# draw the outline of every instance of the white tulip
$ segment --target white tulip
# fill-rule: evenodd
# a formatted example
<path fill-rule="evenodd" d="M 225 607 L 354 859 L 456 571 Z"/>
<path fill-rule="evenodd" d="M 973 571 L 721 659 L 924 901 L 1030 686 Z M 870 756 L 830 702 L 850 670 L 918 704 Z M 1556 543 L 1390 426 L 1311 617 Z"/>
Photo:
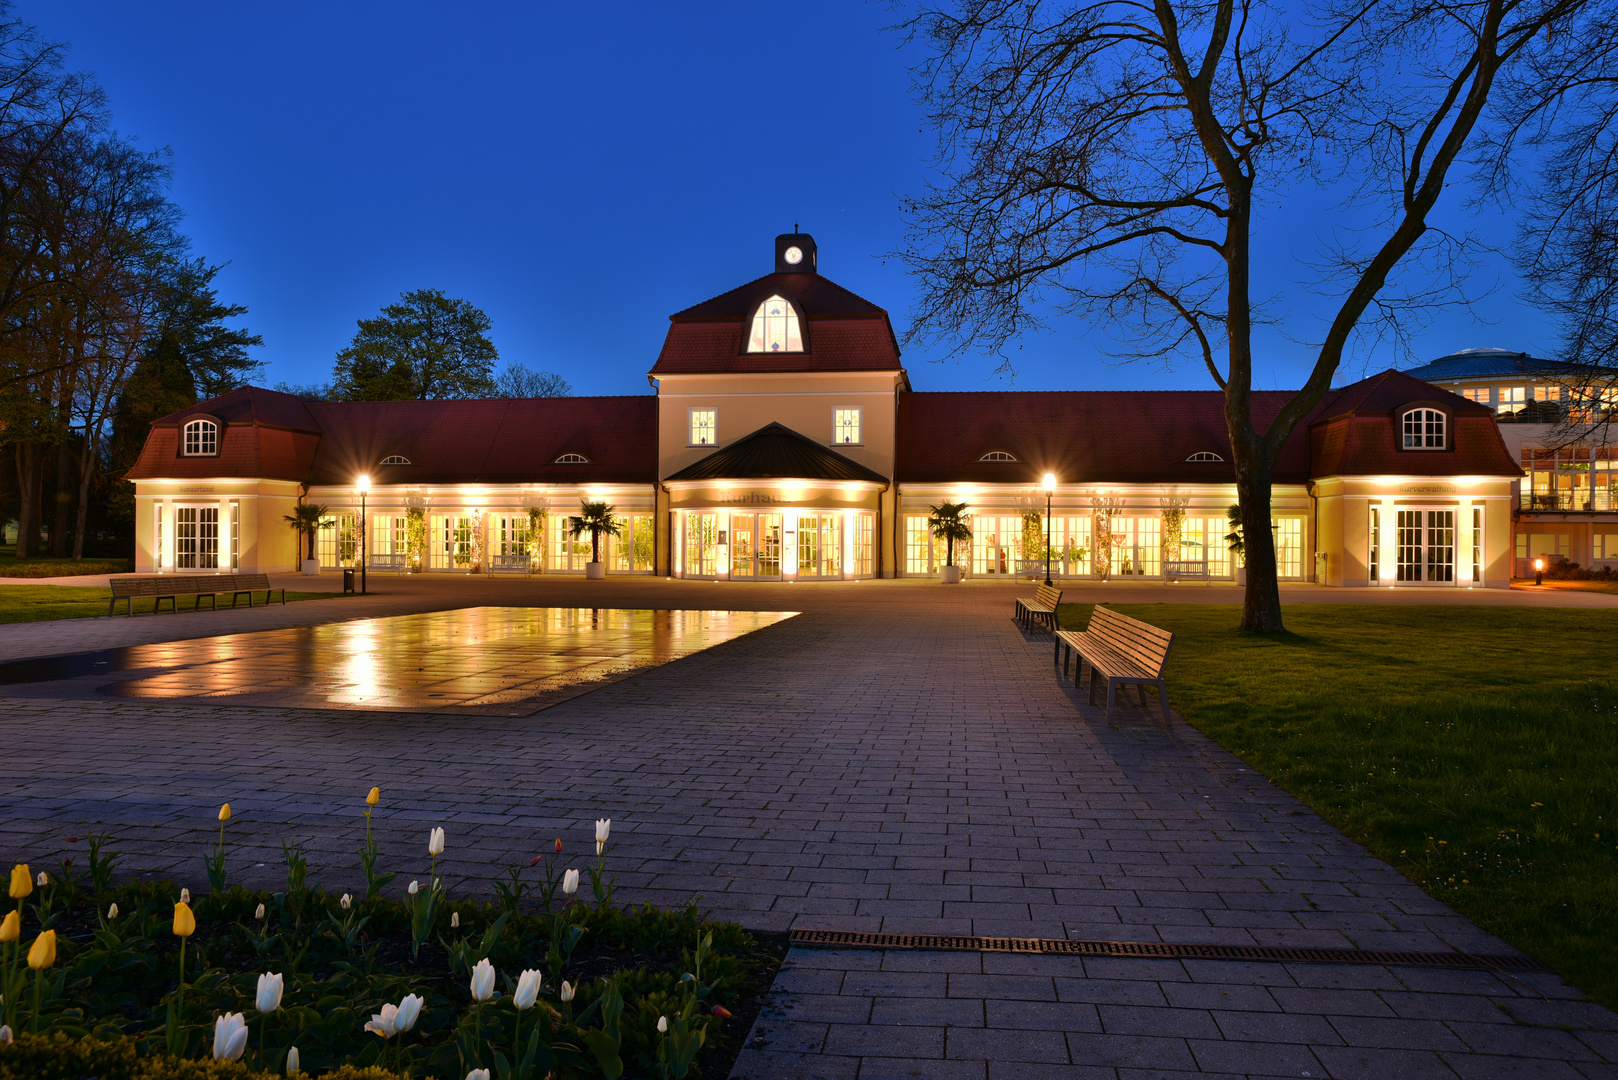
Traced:
<path fill-rule="evenodd" d="M 419 887 L 419 882 L 413 879 L 407 889 L 409 895 L 414 896 L 418 893 Z"/>
<path fill-rule="evenodd" d="M 460 924 L 459 916 L 458 912 L 452 912 L 451 921 L 451 928 L 459 928 Z"/>
<path fill-rule="evenodd" d="M 110 905 L 107 914 L 107 920 L 116 920 L 119 916 L 119 909 L 117 903 L 115 902 Z"/>
<path fill-rule="evenodd" d="M 295 1045 L 289 1048 L 286 1058 L 286 1072 L 289 1076 L 295 1074 L 300 1071 L 300 1057 L 298 1049 Z"/>
<path fill-rule="evenodd" d="M 542 975 L 540 971 L 529 969 L 522 972 L 519 978 L 512 1000 L 516 1009 L 523 1012 L 534 1005 L 542 986 Z"/>
<path fill-rule="evenodd" d="M 182 888 L 180 898 L 180 902 L 190 904 L 191 902 L 191 897 L 188 888 Z"/>
<path fill-rule="evenodd" d="M 350 909 L 352 904 L 352 898 L 350 894 L 344 892 L 340 899 L 340 908 L 345 911 Z"/>
<path fill-rule="evenodd" d="M 493 997 L 496 973 L 494 968 L 485 957 L 473 969 L 470 984 L 470 989 L 473 999 L 479 1003 L 486 1002 Z"/>
<path fill-rule="evenodd" d="M 397 1033 L 402 1034 L 413 1029 L 424 1005 L 425 1000 L 422 996 L 411 994 L 402 999 L 397 1008 L 396 1014 L 395 1027 Z"/>
<path fill-rule="evenodd" d="M 283 993 L 284 983 L 282 973 L 268 973 L 259 975 L 257 983 L 256 1006 L 261 1013 L 271 1013 L 279 1009 Z"/>
<path fill-rule="evenodd" d="M 668 1021 L 666 1015 L 664 1016 L 660 1016 L 657 1025 L 657 1029 L 660 1034 L 666 1034 L 668 1027 Z"/>
<path fill-rule="evenodd" d="M 364 1026 L 364 1030 L 378 1035 L 384 1039 L 391 1038 L 396 1032 L 397 1015 L 398 1011 L 397 1007 L 390 1003 L 382 1005 L 381 1012 L 373 1015 L 372 1020 Z"/>
<path fill-rule="evenodd" d="M 598 856 L 603 852 L 605 844 L 609 838 L 610 833 L 611 819 L 598 819 L 595 824 L 595 837 Z"/>
<path fill-rule="evenodd" d="M 213 1047 L 213 1059 L 235 1061 L 241 1057 L 246 1046 L 249 1031 L 242 1013 L 226 1013 L 216 1019 Z"/>
<path fill-rule="evenodd" d="M 562 887 L 564 893 L 570 896 L 577 892 L 579 885 L 579 871 L 576 869 L 570 869 L 565 872 Z"/>
<path fill-rule="evenodd" d="M 36 880 L 36 885 L 42 887 L 49 885 L 50 881 L 49 875 L 45 871 L 40 871 Z"/>
<path fill-rule="evenodd" d="M 0 1025 L 0 1045 L 9 1045 L 13 1043 L 14 1038 L 13 1032 L 9 1025 Z"/>
<path fill-rule="evenodd" d="M 560 990 L 560 999 L 564 1002 L 570 1002 L 574 999 L 575 993 L 575 987 L 567 981 L 563 981 Z"/>
<path fill-rule="evenodd" d="M 473 1069 L 467 1075 L 466 1080 L 490 1080 L 490 1071 L 487 1069 Z"/>
<path fill-rule="evenodd" d="M 445 846 L 445 833 L 443 827 L 433 828 L 430 834 L 429 845 L 429 856 L 437 856 L 443 853 Z"/>
<path fill-rule="evenodd" d="M 264 903 L 258 904 L 253 917 L 257 920 L 263 920 L 266 916 L 266 908 Z"/>

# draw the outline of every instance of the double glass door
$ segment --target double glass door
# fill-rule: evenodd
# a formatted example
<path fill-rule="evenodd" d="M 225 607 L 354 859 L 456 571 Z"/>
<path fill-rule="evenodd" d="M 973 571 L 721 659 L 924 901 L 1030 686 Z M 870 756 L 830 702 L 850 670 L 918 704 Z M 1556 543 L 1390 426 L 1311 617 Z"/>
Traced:
<path fill-rule="evenodd" d="M 1404 583 L 1453 584 L 1455 579 L 1455 511 L 1451 509 L 1399 509 L 1396 518 L 1397 580 Z"/>
<path fill-rule="evenodd" d="M 782 516 L 778 513 L 730 514 L 729 547 L 730 577 L 742 579 L 780 579 L 782 575 Z"/>

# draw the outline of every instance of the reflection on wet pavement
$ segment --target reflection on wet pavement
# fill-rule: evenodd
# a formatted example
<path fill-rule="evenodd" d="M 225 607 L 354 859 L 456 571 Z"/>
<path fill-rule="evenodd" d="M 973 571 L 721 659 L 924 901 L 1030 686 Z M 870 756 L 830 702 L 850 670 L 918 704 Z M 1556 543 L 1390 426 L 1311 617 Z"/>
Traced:
<path fill-rule="evenodd" d="M 128 647 L 97 654 L 94 669 L 72 673 L 99 680 L 98 691 L 109 696 L 154 700 L 197 699 L 289 707 L 370 709 L 527 715 L 577 695 L 790 618 L 796 612 L 481 607 Z"/>

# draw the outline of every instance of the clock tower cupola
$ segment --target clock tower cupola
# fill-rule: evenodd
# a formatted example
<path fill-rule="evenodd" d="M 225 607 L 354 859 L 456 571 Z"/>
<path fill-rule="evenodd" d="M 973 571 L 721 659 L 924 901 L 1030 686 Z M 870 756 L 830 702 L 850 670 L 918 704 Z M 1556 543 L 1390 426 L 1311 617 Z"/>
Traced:
<path fill-rule="evenodd" d="M 795 231 L 791 233 L 778 235 L 775 240 L 775 273 L 817 273 L 817 249 L 814 239 L 811 235 Z"/>

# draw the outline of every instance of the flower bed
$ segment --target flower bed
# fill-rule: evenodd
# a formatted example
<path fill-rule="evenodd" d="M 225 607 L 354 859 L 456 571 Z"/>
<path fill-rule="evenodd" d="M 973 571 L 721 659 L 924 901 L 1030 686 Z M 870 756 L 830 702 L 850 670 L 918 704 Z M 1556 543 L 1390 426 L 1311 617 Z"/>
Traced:
<path fill-rule="evenodd" d="M 605 864 L 610 822 L 598 823 L 596 856 L 581 870 L 565 866 L 562 841 L 526 866 L 510 866 L 495 882 L 495 902 L 449 896 L 435 871 L 445 834 L 432 830 L 423 875 L 400 890 L 381 869 L 367 814 L 363 894 L 338 896 L 306 885 L 308 867 L 298 846 L 285 844 L 286 887 L 271 894 L 228 885 L 227 806 L 222 809 L 220 843 L 205 863 L 213 891 L 195 898 L 168 883 L 111 883 L 115 861 L 104 836 L 91 837 L 88 875 L 65 862 L 52 874 L 14 866 L 10 892 L 17 905 L 0 926 L 4 1025 L 0 1030 L 0 1078 L 97 1076 L 102 1080 L 226 1080 L 249 1072 L 372 1080 L 392 1075 L 505 1080 L 584 1077 L 725 1075 L 784 950 L 735 926 L 705 921 L 693 903 L 675 910 L 616 905 Z"/>

